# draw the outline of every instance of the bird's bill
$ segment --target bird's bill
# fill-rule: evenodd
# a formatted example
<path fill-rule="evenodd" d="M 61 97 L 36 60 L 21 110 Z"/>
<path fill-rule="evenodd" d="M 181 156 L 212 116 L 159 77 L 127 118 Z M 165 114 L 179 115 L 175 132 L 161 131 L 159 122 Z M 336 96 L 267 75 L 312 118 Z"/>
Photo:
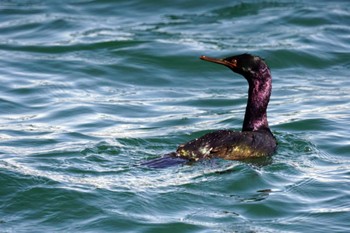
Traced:
<path fill-rule="evenodd" d="M 227 67 L 231 67 L 232 68 L 237 66 L 236 63 L 230 62 L 224 59 L 213 58 L 211 57 L 206 56 L 202 55 L 204 56 L 200 56 L 200 59 L 206 61 L 215 63 L 227 66 Z"/>

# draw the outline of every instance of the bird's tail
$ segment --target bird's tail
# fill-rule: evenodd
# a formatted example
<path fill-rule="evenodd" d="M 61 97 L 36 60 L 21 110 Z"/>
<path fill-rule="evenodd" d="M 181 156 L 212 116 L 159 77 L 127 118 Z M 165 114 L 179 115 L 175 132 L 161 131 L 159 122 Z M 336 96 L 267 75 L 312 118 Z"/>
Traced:
<path fill-rule="evenodd" d="M 174 152 L 163 155 L 162 157 L 154 159 L 141 163 L 141 166 L 145 166 L 151 168 L 165 168 L 178 165 L 182 165 L 188 163 L 189 161 L 188 159 L 177 157 L 175 152 Z"/>

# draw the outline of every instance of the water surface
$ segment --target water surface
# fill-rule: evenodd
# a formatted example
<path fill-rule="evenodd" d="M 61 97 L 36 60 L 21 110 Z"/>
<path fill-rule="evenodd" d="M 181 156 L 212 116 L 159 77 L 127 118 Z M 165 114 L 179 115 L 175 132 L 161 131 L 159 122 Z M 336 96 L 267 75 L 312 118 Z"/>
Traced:
<path fill-rule="evenodd" d="M 350 228 L 349 154 L 350 150 L 350 82 L 348 76 L 350 65 L 350 6 L 347 1 L 236 1 L 202 2 L 190 0 L 173 3 L 140 0 L 118 1 L 73 0 L 69 1 L 15 0 L 0 2 L 0 232 L 297 232 L 347 232 Z M 245 162 L 214 160 L 163 169 L 154 169 L 138 166 L 142 162 L 175 150 L 177 145 L 214 130 L 226 128 L 241 130 L 247 95 L 247 84 L 242 78 L 223 67 L 200 61 L 199 55 L 223 57 L 245 52 L 255 54 L 264 58 L 271 68 L 273 79 L 273 91 L 268 111 L 270 125 L 279 142 L 278 151 L 273 157 Z"/>

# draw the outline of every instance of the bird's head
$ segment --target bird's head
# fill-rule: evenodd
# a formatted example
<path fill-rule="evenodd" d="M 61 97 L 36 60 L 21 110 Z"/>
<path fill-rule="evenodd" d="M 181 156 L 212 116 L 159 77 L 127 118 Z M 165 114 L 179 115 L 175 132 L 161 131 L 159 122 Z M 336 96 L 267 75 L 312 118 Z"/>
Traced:
<path fill-rule="evenodd" d="M 214 58 L 206 56 L 201 56 L 200 59 L 211 62 L 223 65 L 229 68 L 234 72 L 243 75 L 249 82 L 253 79 L 261 77 L 260 73 L 264 72 L 268 67 L 262 58 L 248 54 L 244 54 L 227 57 L 222 59 Z"/>

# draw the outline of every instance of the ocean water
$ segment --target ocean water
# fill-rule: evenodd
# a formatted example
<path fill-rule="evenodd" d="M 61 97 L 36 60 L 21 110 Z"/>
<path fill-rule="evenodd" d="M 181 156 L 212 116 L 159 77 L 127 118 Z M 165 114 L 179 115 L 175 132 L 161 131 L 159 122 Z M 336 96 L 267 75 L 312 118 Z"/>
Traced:
<path fill-rule="evenodd" d="M 264 232 L 350 232 L 350 78 L 350 5 L 348 0 L 322 1 L 287 0 L 283 1 L 187 1 L 131 0 L 126 1 L 94 0 L 45 1 L 41 0 L 1 0 L 0 8 L 0 232 Z M 268 110 L 269 124 L 279 143 L 278 152 L 270 158 L 247 161 L 212 160 L 160 169 L 147 168 L 139 164 L 175 150 L 177 145 L 217 129 L 241 129 L 247 96 L 247 85 L 244 79 L 226 68 L 198 60 L 200 55 L 223 57 L 242 53 L 251 53 L 263 57 L 270 66 L 273 77 L 273 90 Z"/>

